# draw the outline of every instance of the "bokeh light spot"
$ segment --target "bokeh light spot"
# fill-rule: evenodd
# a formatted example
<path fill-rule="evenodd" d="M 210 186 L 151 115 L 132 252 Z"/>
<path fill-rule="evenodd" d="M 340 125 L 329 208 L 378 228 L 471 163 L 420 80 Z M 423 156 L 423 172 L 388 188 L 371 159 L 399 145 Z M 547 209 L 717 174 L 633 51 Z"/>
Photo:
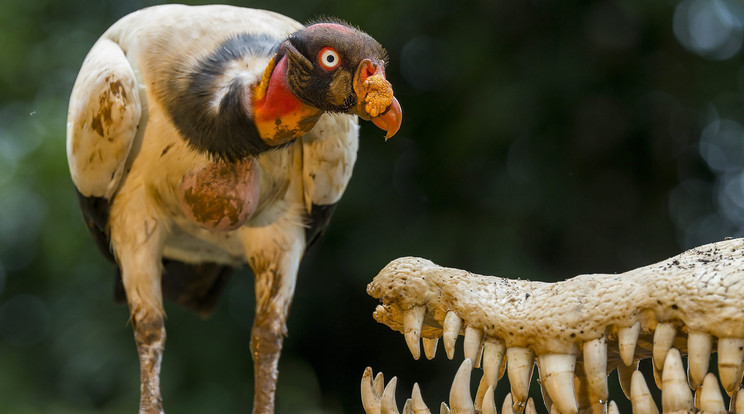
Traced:
<path fill-rule="evenodd" d="M 741 48 L 744 37 L 744 19 L 741 6 L 726 0 L 686 0 L 679 3 L 675 10 L 673 22 L 675 35 L 680 43 L 689 50 L 705 58 L 723 60 L 733 57 Z"/>

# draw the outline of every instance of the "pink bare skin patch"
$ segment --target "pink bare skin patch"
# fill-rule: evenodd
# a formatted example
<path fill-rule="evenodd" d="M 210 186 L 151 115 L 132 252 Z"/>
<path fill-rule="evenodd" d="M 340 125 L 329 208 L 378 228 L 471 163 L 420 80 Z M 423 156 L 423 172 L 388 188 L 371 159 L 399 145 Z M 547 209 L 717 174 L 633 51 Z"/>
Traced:
<path fill-rule="evenodd" d="M 251 217 L 255 211 L 258 204 L 260 187 L 259 183 L 260 173 L 257 164 L 254 160 L 246 160 L 235 163 L 227 163 L 223 161 L 213 161 L 200 169 L 190 172 L 184 176 L 178 190 L 181 207 L 186 215 L 201 226 L 210 230 L 228 231 L 237 229 Z"/>
<path fill-rule="evenodd" d="M 309 27 L 309 29 L 323 29 L 323 28 L 337 31 L 341 33 L 349 33 L 353 32 L 353 30 L 343 25 L 335 23 L 317 23 Z"/>

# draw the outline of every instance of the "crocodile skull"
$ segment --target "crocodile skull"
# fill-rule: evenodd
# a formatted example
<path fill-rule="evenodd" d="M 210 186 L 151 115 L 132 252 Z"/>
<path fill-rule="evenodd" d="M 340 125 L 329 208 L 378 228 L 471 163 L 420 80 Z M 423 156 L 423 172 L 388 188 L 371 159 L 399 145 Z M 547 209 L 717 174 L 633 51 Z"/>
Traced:
<path fill-rule="evenodd" d="M 733 239 L 698 247 L 664 261 L 620 274 L 585 274 L 555 284 L 477 275 L 463 270 L 441 267 L 424 258 L 406 257 L 391 261 L 370 283 L 366 292 L 383 303 L 375 310 L 374 319 L 403 334 L 414 359 L 419 359 L 421 341 L 427 358 L 433 358 L 440 337 L 448 358 L 453 359 L 456 339 L 463 334 L 464 360 L 453 381 L 449 407 L 442 402 L 441 413 L 497 413 L 493 389 L 506 370 L 512 391 L 500 405 L 502 413 L 537 412 L 527 394 L 534 365 L 538 367 L 543 399 L 550 413 L 617 413 L 617 406 L 608 400 L 607 374 L 617 368 L 622 389 L 632 403 L 634 414 L 659 413 L 641 372 L 637 370 L 639 359 L 652 358 L 655 383 L 662 391 L 662 412 L 685 413 L 697 410 L 712 413 L 726 413 L 719 383 L 730 397 L 729 411 L 744 414 L 744 389 L 740 390 L 744 352 L 744 239 Z M 381 374 L 373 380 L 371 368 L 367 368 L 362 379 L 362 401 L 367 414 L 398 413 L 394 400 L 395 378 L 385 387 Z M 403 413 L 429 413 L 416 385 Z M 473 367 L 482 367 L 483 375 L 474 401 L 470 394 L 470 376 Z M 717 350 L 719 378 L 708 373 L 710 354 Z M 680 356 L 688 355 L 687 376 Z"/>

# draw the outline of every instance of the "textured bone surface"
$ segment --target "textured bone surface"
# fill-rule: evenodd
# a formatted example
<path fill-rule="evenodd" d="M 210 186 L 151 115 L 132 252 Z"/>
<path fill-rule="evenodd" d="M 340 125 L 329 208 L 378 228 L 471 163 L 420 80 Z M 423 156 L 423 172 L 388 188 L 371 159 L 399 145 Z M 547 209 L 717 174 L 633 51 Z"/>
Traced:
<path fill-rule="evenodd" d="M 634 413 L 655 413 L 720 412 L 725 402 L 719 395 L 718 384 L 729 394 L 729 411 L 744 414 L 744 404 L 739 400 L 744 358 L 744 239 L 731 239 L 698 247 L 658 263 L 619 274 L 580 275 L 562 282 L 550 283 L 478 275 L 463 270 L 441 267 L 426 259 L 406 257 L 391 261 L 368 286 L 367 292 L 381 302 L 374 313 L 374 318 L 394 330 L 405 334 L 404 314 L 411 309 L 425 309 L 419 334 L 421 338 L 434 339 L 442 337 L 447 355 L 452 360 L 459 335 L 465 336 L 463 354 L 474 362 L 482 355 L 483 376 L 475 404 L 476 412 L 491 408 L 491 395 L 484 399 L 482 388 L 494 387 L 506 364 L 511 390 L 509 397 L 495 395 L 495 405 L 502 407 L 502 412 L 525 412 L 532 368 L 537 361 L 539 379 L 549 412 L 577 413 L 616 412 L 617 406 L 608 401 L 607 374 L 616 369 L 624 392 L 630 400 Z M 708 374 L 710 354 L 718 352 L 719 379 Z M 652 377 L 661 391 L 661 405 L 657 407 L 647 384 Z M 653 358 L 649 379 L 637 371 L 639 360 Z M 690 350 L 687 378 L 683 356 L 687 355 Z"/>
<path fill-rule="evenodd" d="M 383 302 L 374 313 L 374 319 L 403 334 L 403 311 L 420 305 L 427 308 L 421 335 L 430 338 L 440 337 L 445 316 L 449 310 L 461 318 L 464 325 L 483 329 L 485 336 L 504 339 L 508 347 L 529 346 L 537 353 L 564 353 L 574 350 L 577 344 L 599 338 L 608 327 L 631 327 L 639 321 L 645 343 L 653 343 L 653 330 L 659 322 L 677 321 L 691 331 L 708 333 L 718 338 L 744 338 L 744 255 L 744 239 L 734 239 L 698 247 L 659 263 L 618 274 L 602 274 L 580 275 L 562 282 L 548 283 L 477 275 L 460 269 L 441 267 L 424 258 L 406 257 L 394 260 L 383 269 L 368 286 L 367 293 Z M 651 357 L 651 349 L 636 349 L 636 359 Z M 610 358 L 618 356 L 615 350 Z"/>

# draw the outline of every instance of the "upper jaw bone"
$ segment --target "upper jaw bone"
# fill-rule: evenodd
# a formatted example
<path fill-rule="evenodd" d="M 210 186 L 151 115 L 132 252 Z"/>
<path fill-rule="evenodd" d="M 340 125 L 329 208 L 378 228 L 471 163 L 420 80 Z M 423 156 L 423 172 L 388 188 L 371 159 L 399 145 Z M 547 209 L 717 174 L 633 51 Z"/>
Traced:
<path fill-rule="evenodd" d="M 399 331 L 403 331 L 403 312 L 417 306 L 425 306 L 427 314 L 420 335 L 429 338 L 441 337 L 448 356 L 453 355 L 455 341 L 465 326 L 478 327 L 486 338 L 503 338 L 508 347 L 531 347 L 536 354 L 567 353 L 575 346 L 602 336 L 609 327 L 617 327 L 618 345 L 623 347 L 622 357 L 626 365 L 633 359 L 648 357 L 650 353 L 646 348 L 632 346 L 636 328 L 646 333 L 656 325 L 655 368 L 661 371 L 666 352 L 674 341 L 674 335 L 684 334 L 676 327 L 683 327 L 688 332 L 700 332 L 719 338 L 744 338 L 744 313 L 740 310 L 744 299 L 744 289 L 734 288 L 744 277 L 744 239 L 734 239 L 699 247 L 656 264 L 617 274 L 582 275 L 556 283 L 535 282 L 477 275 L 463 270 L 441 267 L 425 259 L 406 257 L 395 260 L 382 269 L 368 287 L 368 293 L 383 302 L 374 315 L 375 319 Z M 647 325 L 648 317 L 660 322 Z"/>
<path fill-rule="evenodd" d="M 560 365 L 573 357 L 577 376 L 584 375 L 585 388 L 592 397 L 607 402 L 606 370 L 617 366 L 628 383 L 622 388 L 629 393 L 637 414 L 658 412 L 634 372 L 638 359 L 651 357 L 657 383 L 667 394 L 665 409 L 679 399 L 684 408 L 692 401 L 677 349 L 689 350 L 689 384 L 703 397 L 702 387 L 708 368 L 708 358 L 717 342 L 721 386 L 731 395 L 737 392 L 741 381 L 744 356 L 744 290 L 733 287 L 744 280 L 744 239 L 735 239 L 700 247 L 656 264 L 617 275 L 584 275 L 552 284 L 483 276 L 456 269 L 442 268 L 425 259 L 401 258 L 387 265 L 368 287 L 368 292 L 383 302 L 375 313 L 376 320 L 404 333 L 409 347 L 420 338 L 442 338 L 447 356 L 453 358 L 457 336 L 465 334 L 464 354 L 474 362 L 483 354 L 484 388 L 495 385 L 504 355 L 508 362 L 513 401 L 510 411 L 524 411 L 535 354 L 540 365 L 541 376 L 561 371 L 545 362 L 559 354 L 564 361 Z M 568 391 L 542 378 L 553 401 L 552 411 L 573 412 L 576 401 L 558 403 L 555 396 L 569 395 Z M 415 309 L 422 313 L 404 318 L 405 310 Z M 737 398 L 731 404 L 744 407 L 744 398 Z M 709 385 L 705 395 L 713 395 Z"/>

